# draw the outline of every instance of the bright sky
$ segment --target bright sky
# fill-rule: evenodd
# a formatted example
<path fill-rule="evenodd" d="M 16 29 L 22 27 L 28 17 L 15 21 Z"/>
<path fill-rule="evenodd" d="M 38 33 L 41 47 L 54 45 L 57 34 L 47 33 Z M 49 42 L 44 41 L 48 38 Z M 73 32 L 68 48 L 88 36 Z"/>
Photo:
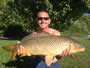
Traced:
<path fill-rule="evenodd" d="M 84 16 L 86 16 L 90 15 L 89 13 L 84 13 Z"/>

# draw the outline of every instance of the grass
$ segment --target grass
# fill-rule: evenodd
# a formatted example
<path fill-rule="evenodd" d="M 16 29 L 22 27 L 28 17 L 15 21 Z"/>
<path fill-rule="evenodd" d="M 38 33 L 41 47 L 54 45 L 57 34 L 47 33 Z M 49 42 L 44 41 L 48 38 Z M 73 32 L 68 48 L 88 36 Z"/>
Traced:
<path fill-rule="evenodd" d="M 13 40 L 0 40 L 0 68 L 6 68 L 5 63 L 8 63 L 9 59 L 10 59 L 11 53 L 6 51 L 1 48 L 1 47 L 6 45 L 15 43 L 17 41 Z"/>
<path fill-rule="evenodd" d="M 66 56 L 59 60 L 59 65 L 60 63 L 61 68 L 90 68 L 90 40 L 88 40 L 87 36 L 80 36 L 82 37 L 73 36 L 72 38 L 78 41 L 83 44 L 86 48 L 86 51 L 85 52 L 73 54 L 75 58 L 75 61 L 74 61 L 69 57 Z M 30 60 L 25 60 L 27 61 L 20 60 L 23 62 L 17 62 L 15 58 L 12 62 L 8 62 L 10 58 L 11 54 L 11 53 L 6 51 L 1 48 L 3 46 L 14 43 L 17 41 L 15 40 L 0 40 L 0 68 L 29 68 L 27 67 L 28 65 L 31 66 L 30 64 Z"/>
<path fill-rule="evenodd" d="M 69 58 L 71 57 L 66 57 L 61 59 L 60 61 L 59 59 L 59 62 L 61 66 L 61 68 L 90 68 L 90 57 L 89 59 L 90 55 L 90 40 L 88 40 L 88 38 L 84 36 L 85 37 L 74 37 L 76 36 L 72 37 L 74 39 L 78 41 L 84 45 L 86 49 L 86 51 L 82 53 L 79 53 L 73 54 L 75 58 L 75 59 L 74 63 L 72 59 Z"/>

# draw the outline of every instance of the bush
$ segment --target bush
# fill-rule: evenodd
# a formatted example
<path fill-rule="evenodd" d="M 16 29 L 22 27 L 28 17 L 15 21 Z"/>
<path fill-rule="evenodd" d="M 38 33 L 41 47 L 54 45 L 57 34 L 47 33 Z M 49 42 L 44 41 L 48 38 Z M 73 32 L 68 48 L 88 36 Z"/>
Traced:
<path fill-rule="evenodd" d="M 0 37 L 3 37 L 3 30 L 0 30 Z"/>
<path fill-rule="evenodd" d="M 26 32 L 24 31 L 22 26 L 17 24 L 10 24 L 4 31 L 4 36 L 7 37 L 20 38 L 26 35 Z"/>

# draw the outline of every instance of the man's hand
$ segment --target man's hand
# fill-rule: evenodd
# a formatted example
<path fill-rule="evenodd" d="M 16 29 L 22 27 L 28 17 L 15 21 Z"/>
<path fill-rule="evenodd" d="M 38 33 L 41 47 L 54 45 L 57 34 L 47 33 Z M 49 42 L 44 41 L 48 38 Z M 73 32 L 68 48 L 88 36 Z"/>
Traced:
<path fill-rule="evenodd" d="M 20 55 L 23 54 L 25 50 L 25 49 L 21 44 L 20 47 L 19 47 L 17 52 L 19 56 Z M 25 54 L 28 56 L 30 56 L 30 53 L 28 52 Z"/>
<path fill-rule="evenodd" d="M 64 50 L 60 56 L 63 56 L 61 57 L 66 56 L 70 56 L 71 54 L 69 49 L 65 49 L 67 50 Z"/>
<path fill-rule="evenodd" d="M 23 45 L 20 45 L 18 49 L 17 54 L 20 55 L 24 53 L 25 49 Z M 17 40 L 16 44 L 20 44 L 22 42 L 18 41 Z M 30 53 L 28 51 L 27 54 L 26 52 L 27 56 L 30 56 Z"/>
<path fill-rule="evenodd" d="M 63 57 L 64 56 L 70 56 L 71 54 L 69 49 L 67 49 L 63 51 L 62 54 L 58 55 L 56 59 L 56 57 L 55 56 L 52 63 L 55 63 L 57 60 L 57 58 L 59 59 Z"/>

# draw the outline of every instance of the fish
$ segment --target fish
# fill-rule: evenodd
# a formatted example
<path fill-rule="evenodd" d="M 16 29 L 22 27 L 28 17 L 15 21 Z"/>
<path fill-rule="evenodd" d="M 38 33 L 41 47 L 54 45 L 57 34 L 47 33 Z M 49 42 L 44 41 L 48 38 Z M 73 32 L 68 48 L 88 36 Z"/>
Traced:
<path fill-rule="evenodd" d="M 42 33 L 44 34 L 40 34 L 32 35 L 32 34 L 27 36 L 22 39 L 20 44 L 13 44 L 6 46 L 1 47 L 7 50 L 12 52 L 12 56 L 10 60 L 12 60 L 17 54 L 17 49 L 18 49 L 20 45 L 24 46 L 25 50 L 24 51 L 21 55 L 22 56 L 26 56 L 27 54 L 26 55 L 27 52 L 31 54 L 32 55 L 36 56 L 37 55 L 41 56 L 41 55 L 45 57 L 45 61 L 48 67 L 49 66 L 52 64 L 53 58 L 54 57 L 59 55 L 62 54 L 65 49 L 69 49 L 69 50 L 71 54 L 80 52 L 84 52 L 85 50 L 84 44 L 83 46 L 80 42 L 79 42 L 75 40 L 73 40 L 73 39 L 66 36 L 58 36 Z M 73 57 L 72 54 L 71 56 Z"/>

